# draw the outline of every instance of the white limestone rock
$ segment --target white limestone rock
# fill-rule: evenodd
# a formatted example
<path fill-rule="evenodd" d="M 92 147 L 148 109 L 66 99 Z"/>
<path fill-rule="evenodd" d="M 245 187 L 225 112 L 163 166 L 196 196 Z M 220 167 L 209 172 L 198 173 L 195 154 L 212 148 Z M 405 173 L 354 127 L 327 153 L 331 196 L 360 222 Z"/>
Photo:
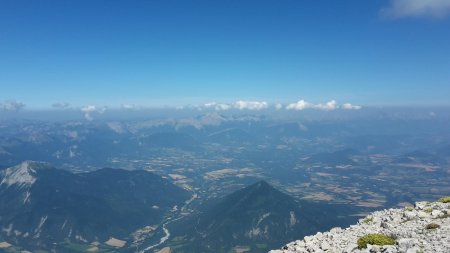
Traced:
<path fill-rule="evenodd" d="M 286 253 L 321 252 L 360 253 L 367 252 L 398 253 L 427 252 L 446 253 L 450 252 L 450 216 L 450 203 L 430 202 L 416 202 L 415 208 L 395 209 L 382 210 L 373 213 L 361 220 L 357 224 L 344 229 L 340 228 L 334 228 L 327 232 L 319 233 L 312 236 L 307 236 L 300 240 L 288 244 L 280 250 L 274 250 L 269 253 Z M 380 233 L 396 238 L 396 245 L 382 245 L 384 246 L 371 245 L 364 249 L 358 249 L 357 240 L 361 237 L 371 233 Z M 436 223 L 441 227 L 434 229 L 426 229 L 426 225 L 432 223 Z"/>

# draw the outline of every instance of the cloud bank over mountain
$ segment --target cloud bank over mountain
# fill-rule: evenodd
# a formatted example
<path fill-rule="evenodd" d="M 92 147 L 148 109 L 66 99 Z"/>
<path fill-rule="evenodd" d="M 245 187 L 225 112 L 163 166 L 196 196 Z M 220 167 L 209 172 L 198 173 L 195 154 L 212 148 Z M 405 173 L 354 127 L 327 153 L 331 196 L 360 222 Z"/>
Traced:
<path fill-rule="evenodd" d="M 231 107 L 231 106 L 227 104 L 222 103 L 210 102 L 212 103 L 208 103 L 204 104 L 204 107 L 208 109 L 213 109 L 219 111 L 224 111 L 232 108 Z"/>
<path fill-rule="evenodd" d="M 252 110 L 259 110 L 268 108 L 268 103 L 264 101 L 261 102 L 257 101 L 236 101 L 234 105 L 235 108 L 241 110 L 245 109 Z"/>
<path fill-rule="evenodd" d="M 202 112 L 208 113 L 209 112 L 252 113 L 280 113 L 299 112 L 305 110 L 314 110 L 326 112 L 337 111 L 351 111 L 362 110 L 362 106 L 347 102 L 342 104 L 333 99 L 326 102 L 310 102 L 300 98 L 297 102 L 281 102 L 273 99 L 271 102 L 260 100 L 237 100 L 233 102 L 227 102 L 217 101 L 201 104 L 190 104 L 182 106 L 176 105 L 167 105 L 158 107 L 134 103 L 125 103 L 117 105 L 100 105 L 92 103 L 81 106 L 74 105 L 68 102 L 61 101 L 49 104 L 47 108 L 37 109 L 26 107 L 26 104 L 15 100 L 10 100 L 0 101 L 0 113 L 9 117 L 15 115 L 20 111 L 21 116 L 39 115 L 35 113 L 56 113 L 54 117 L 62 118 L 69 117 L 78 117 L 82 116 L 85 120 L 91 121 L 95 119 L 102 119 L 110 117 L 115 114 L 121 117 L 125 115 L 146 115 L 146 113 L 155 113 L 151 115 L 161 115 L 164 113 L 174 113 L 179 116 L 184 113 L 195 114 Z M 69 116 L 71 115 L 79 115 L 77 116 Z"/>
<path fill-rule="evenodd" d="M 217 111 L 223 111 L 232 109 L 245 110 L 253 110 L 257 111 L 266 109 L 273 108 L 277 110 L 283 109 L 283 107 L 287 110 L 301 111 L 307 109 L 313 109 L 325 111 L 332 111 L 337 109 L 350 110 L 357 110 L 362 109 L 362 106 L 356 105 L 349 103 L 345 103 L 341 105 L 338 105 L 337 101 L 334 99 L 324 103 L 319 103 L 315 104 L 302 99 L 296 102 L 287 104 L 288 105 L 284 106 L 280 103 L 269 104 L 268 102 L 262 101 L 237 101 L 233 103 L 221 103 L 213 102 L 202 105 L 204 109 L 213 109 Z"/>
<path fill-rule="evenodd" d="M 307 109 L 314 109 L 326 111 L 332 111 L 340 108 L 346 110 L 357 110 L 362 109 L 362 106 L 354 105 L 353 105 L 349 103 L 344 103 L 343 105 L 339 106 L 336 101 L 337 100 L 331 100 L 323 104 L 324 103 L 315 104 L 308 102 L 302 99 L 297 102 L 289 104 L 286 107 L 287 110 L 292 110 L 299 111 Z"/>

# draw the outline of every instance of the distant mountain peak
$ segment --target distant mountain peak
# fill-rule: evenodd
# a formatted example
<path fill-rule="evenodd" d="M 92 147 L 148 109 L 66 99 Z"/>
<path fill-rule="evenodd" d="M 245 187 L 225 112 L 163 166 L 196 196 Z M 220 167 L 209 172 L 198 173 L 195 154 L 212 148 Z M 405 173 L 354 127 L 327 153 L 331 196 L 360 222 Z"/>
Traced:
<path fill-rule="evenodd" d="M 253 187 L 260 188 L 265 188 L 270 187 L 268 188 L 273 188 L 268 182 L 264 180 L 261 180 L 257 182 L 252 185 Z"/>
<path fill-rule="evenodd" d="M 8 168 L 5 170 L 0 172 L 0 186 L 4 185 L 7 187 L 14 185 L 20 187 L 20 188 L 24 187 L 28 187 L 34 184 L 36 180 L 36 171 L 42 169 L 46 169 L 50 168 L 50 164 L 43 162 L 39 162 L 27 160 L 18 165 Z"/>
<path fill-rule="evenodd" d="M 198 215 L 178 225 L 180 230 L 180 235 L 189 235 L 189 231 L 184 232 L 184 227 L 195 228 L 198 234 L 188 239 L 187 252 L 207 252 L 210 248 L 219 249 L 215 252 L 227 252 L 239 245 L 252 245 L 251 247 L 261 246 L 263 244 L 267 246 L 274 245 L 281 245 L 282 241 L 302 235 L 308 231 L 315 224 L 306 219 L 299 208 L 299 206 L 292 197 L 278 190 L 265 181 L 261 180 L 228 195 L 214 202 Z"/>
<path fill-rule="evenodd" d="M 255 201 L 255 198 L 259 197 L 263 197 L 269 201 L 269 196 L 278 196 L 283 199 L 288 195 L 284 196 L 284 194 L 275 188 L 267 182 L 263 180 L 261 180 L 240 190 L 235 193 L 236 197 L 240 198 L 240 201 L 244 201 L 245 202 L 249 201 L 251 202 Z"/>

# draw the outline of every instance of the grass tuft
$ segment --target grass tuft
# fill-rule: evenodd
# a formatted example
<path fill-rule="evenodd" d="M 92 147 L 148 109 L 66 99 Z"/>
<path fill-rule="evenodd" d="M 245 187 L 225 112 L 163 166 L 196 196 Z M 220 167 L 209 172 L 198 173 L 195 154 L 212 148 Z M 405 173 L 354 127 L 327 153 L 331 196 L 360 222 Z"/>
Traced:
<path fill-rule="evenodd" d="M 446 197 L 443 197 L 438 200 L 439 202 L 446 203 L 450 203 L 450 196 Z"/>
<path fill-rule="evenodd" d="M 358 248 L 361 249 L 367 248 L 367 244 L 383 246 L 381 245 L 395 245 L 396 242 L 395 239 L 389 236 L 382 234 L 368 234 L 358 239 L 357 244 L 358 244 Z"/>
<path fill-rule="evenodd" d="M 369 217 L 371 218 L 367 218 L 362 221 L 364 224 L 369 224 L 373 221 L 373 217 Z"/>

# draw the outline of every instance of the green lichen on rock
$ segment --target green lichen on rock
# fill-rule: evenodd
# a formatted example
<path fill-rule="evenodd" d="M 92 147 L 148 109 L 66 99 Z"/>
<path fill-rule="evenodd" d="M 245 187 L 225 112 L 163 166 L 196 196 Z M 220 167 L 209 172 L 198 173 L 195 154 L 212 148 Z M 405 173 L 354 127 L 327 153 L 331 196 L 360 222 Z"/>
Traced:
<path fill-rule="evenodd" d="M 358 239 L 357 244 L 358 244 L 358 248 L 361 249 L 367 248 L 367 244 L 374 245 L 380 245 L 378 246 L 387 245 L 395 245 L 396 242 L 395 239 L 389 236 L 382 234 L 368 234 Z"/>
<path fill-rule="evenodd" d="M 450 196 L 446 197 L 443 197 L 438 200 L 439 202 L 446 203 L 450 203 Z"/>

